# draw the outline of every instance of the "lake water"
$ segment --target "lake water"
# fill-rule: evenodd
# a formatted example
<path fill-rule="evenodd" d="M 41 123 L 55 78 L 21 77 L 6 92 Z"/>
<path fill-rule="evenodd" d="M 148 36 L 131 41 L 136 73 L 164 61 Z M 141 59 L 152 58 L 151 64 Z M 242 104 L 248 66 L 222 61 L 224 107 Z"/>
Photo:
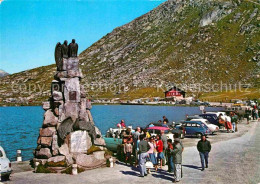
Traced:
<path fill-rule="evenodd" d="M 44 111 L 41 106 L 28 106 L 24 107 L 0 107 L 0 144 L 5 150 L 9 159 L 14 161 L 16 157 L 16 149 L 22 149 L 22 155 L 24 160 L 28 160 L 33 158 L 33 149 L 35 149 L 37 145 L 37 140 L 39 133 L 39 129 L 42 125 Z M 126 125 L 132 125 L 133 127 L 140 126 L 144 126 L 149 123 L 158 121 L 164 115 L 171 121 L 175 121 L 177 122 L 184 119 L 186 114 L 190 115 L 199 114 L 200 112 L 199 107 L 185 107 L 163 106 L 130 105 L 94 105 L 91 111 L 96 125 L 101 131 L 103 135 L 108 128 L 116 126 L 116 124 L 120 122 L 121 119 L 125 119 Z M 215 108 L 209 107 L 205 109 L 208 111 L 221 110 L 221 108 Z"/>

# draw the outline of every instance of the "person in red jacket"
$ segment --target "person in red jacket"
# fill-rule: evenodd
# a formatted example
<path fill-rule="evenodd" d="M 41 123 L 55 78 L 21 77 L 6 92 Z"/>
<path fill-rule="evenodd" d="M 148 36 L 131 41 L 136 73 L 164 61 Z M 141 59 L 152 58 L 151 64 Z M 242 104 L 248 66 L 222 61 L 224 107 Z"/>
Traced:
<path fill-rule="evenodd" d="M 162 170 L 162 159 L 165 159 L 163 151 L 163 143 L 161 139 L 161 136 L 159 135 L 157 135 L 156 138 L 157 139 L 156 144 L 156 148 L 158 153 L 157 157 L 158 161 L 158 164 L 160 161 L 160 167 Z"/>

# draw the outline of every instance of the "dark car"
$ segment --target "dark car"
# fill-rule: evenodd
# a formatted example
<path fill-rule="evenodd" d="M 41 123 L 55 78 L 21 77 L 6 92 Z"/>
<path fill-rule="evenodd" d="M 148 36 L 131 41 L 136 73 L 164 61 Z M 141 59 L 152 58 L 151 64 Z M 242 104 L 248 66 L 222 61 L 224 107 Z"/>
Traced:
<path fill-rule="evenodd" d="M 208 113 L 210 114 L 206 113 L 208 114 L 200 114 L 199 116 L 205 119 L 206 119 L 211 123 L 218 126 L 222 126 L 223 125 L 219 123 L 219 120 L 217 115 L 216 114 L 212 114 Z"/>
<path fill-rule="evenodd" d="M 194 136 L 195 136 L 199 138 L 203 135 L 207 135 L 211 133 L 211 132 L 206 125 L 199 121 L 185 121 L 182 126 L 185 127 L 186 137 L 187 135 Z"/>
<path fill-rule="evenodd" d="M 200 115 L 194 115 L 192 116 L 187 116 L 186 121 L 189 121 L 193 119 L 203 119 L 205 118 L 198 116 Z"/>

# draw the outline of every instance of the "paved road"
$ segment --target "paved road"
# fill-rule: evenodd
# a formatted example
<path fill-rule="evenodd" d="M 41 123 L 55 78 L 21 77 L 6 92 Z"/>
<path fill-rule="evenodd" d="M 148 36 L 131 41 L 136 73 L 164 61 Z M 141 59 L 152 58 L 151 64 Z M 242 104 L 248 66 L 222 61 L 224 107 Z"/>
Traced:
<path fill-rule="evenodd" d="M 206 183 L 235 184 L 260 183 L 260 122 L 254 122 L 254 123 L 250 130 L 243 136 L 226 141 L 218 142 L 213 144 L 209 160 L 209 168 L 204 171 L 200 171 L 200 162 L 198 153 L 195 147 L 190 147 L 185 149 L 183 155 L 183 169 L 184 177 L 180 183 Z M 9 183 L 33 184 L 37 183 L 50 184 L 83 183 L 91 184 L 98 183 L 111 183 L 115 184 L 128 183 L 171 183 L 173 179 L 172 175 L 164 171 L 156 172 L 158 173 L 153 172 L 145 178 L 141 178 L 137 177 L 139 173 L 137 169 L 118 164 L 114 169 L 104 168 L 87 171 L 76 176 L 56 174 L 35 174 L 29 171 L 13 174 Z"/>

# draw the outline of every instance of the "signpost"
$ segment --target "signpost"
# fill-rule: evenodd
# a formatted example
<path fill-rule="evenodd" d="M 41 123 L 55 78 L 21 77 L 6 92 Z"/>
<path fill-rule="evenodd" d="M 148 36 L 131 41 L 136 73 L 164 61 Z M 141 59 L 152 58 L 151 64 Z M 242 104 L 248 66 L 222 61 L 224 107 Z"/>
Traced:
<path fill-rule="evenodd" d="M 206 106 L 199 106 L 200 109 L 203 115 L 205 107 Z"/>

